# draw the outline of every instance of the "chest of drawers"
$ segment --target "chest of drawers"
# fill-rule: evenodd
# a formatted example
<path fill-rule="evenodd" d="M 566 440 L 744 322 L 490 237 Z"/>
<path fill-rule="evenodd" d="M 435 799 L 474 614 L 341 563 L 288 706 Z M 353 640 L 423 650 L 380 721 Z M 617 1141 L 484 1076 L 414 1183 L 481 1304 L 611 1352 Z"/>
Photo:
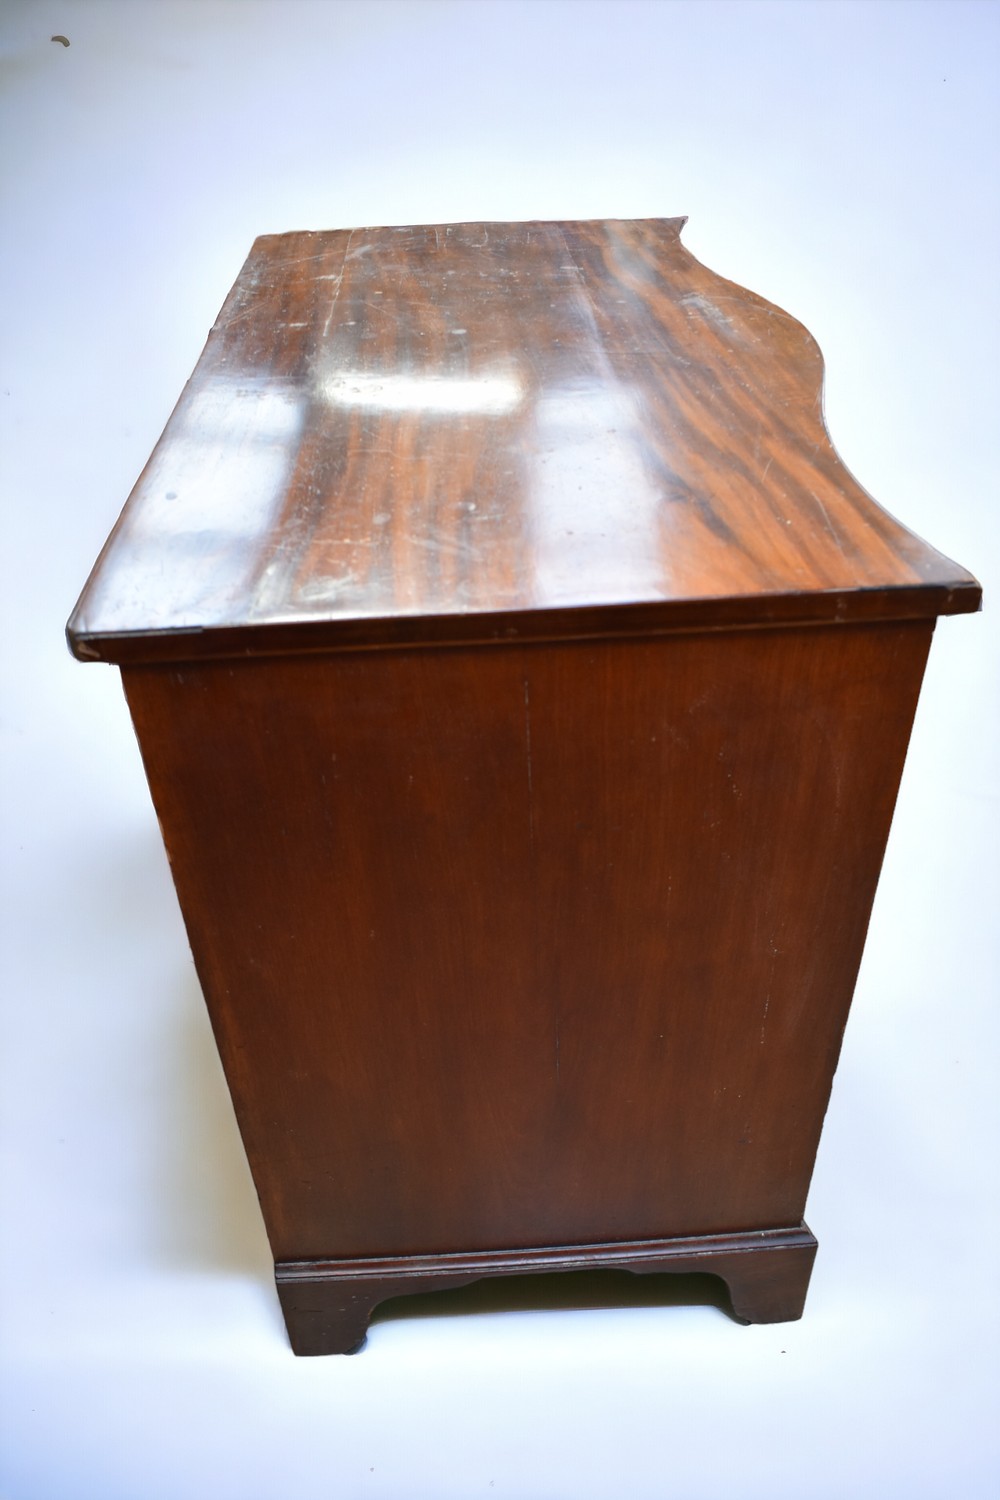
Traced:
<path fill-rule="evenodd" d="M 821 357 L 809 333 L 783 311 L 707 271 L 682 248 L 680 220 L 412 227 L 282 235 L 258 239 L 69 624 L 77 656 L 119 663 L 197 966 L 266 1222 L 291 1341 L 301 1354 L 353 1349 L 381 1299 L 503 1274 L 598 1267 L 712 1272 L 725 1279 L 738 1317 L 766 1322 L 800 1315 L 815 1248 L 803 1211 L 935 618 L 979 607 L 976 581 L 883 513 L 838 461 L 821 420 Z"/>

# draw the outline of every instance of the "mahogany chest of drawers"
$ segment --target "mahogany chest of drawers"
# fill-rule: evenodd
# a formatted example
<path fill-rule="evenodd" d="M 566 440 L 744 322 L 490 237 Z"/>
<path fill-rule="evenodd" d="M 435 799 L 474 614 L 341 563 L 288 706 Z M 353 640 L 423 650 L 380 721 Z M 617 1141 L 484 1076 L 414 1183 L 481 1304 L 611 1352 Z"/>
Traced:
<path fill-rule="evenodd" d="M 362 1341 L 372 1307 L 387 1297 L 513 1272 L 599 1267 L 713 1272 L 726 1280 L 737 1316 L 763 1322 L 800 1315 L 816 1244 L 802 1217 L 935 617 L 978 608 L 978 584 L 880 510 L 837 460 L 821 418 L 821 355 L 807 331 L 778 308 L 707 271 L 680 244 L 681 220 L 437 226 L 290 234 L 258 239 L 68 626 L 77 656 L 119 663 L 180 901 L 264 1214 L 292 1345 L 301 1354 L 348 1350 Z"/>

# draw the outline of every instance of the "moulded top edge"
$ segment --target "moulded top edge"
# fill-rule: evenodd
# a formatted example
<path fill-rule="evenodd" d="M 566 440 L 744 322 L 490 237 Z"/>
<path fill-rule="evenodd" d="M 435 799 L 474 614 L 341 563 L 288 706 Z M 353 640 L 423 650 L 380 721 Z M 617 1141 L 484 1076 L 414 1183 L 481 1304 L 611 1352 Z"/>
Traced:
<path fill-rule="evenodd" d="M 68 633 L 71 650 L 80 660 L 130 664 L 182 662 L 218 658 L 242 659 L 320 651 L 326 652 L 431 647 L 494 646 L 580 640 L 608 640 L 697 632 L 809 626 L 841 626 L 933 619 L 940 615 L 974 612 L 980 605 L 979 585 L 959 583 L 951 588 L 918 587 L 802 595 L 757 596 L 745 599 L 684 601 L 665 608 L 641 604 L 485 615 L 396 616 L 388 620 L 351 619 L 334 621 L 316 618 L 259 626 L 136 632 L 109 636 Z"/>

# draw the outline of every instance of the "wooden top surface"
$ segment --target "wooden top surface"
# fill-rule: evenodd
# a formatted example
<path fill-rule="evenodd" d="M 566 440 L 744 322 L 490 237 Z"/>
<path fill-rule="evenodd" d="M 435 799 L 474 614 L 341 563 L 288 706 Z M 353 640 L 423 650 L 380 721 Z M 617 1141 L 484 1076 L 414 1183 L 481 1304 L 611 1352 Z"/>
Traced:
<path fill-rule="evenodd" d="M 87 585 L 68 627 L 71 647 L 81 658 L 132 661 L 321 647 L 598 636 L 790 621 L 907 618 L 975 610 L 981 597 L 976 581 L 880 510 L 839 461 L 822 421 L 822 357 L 811 335 L 787 313 L 703 268 L 679 242 L 684 219 L 553 223 L 473 224 L 286 234 L 258 239 L 209 337 L 205 350 Z"/>

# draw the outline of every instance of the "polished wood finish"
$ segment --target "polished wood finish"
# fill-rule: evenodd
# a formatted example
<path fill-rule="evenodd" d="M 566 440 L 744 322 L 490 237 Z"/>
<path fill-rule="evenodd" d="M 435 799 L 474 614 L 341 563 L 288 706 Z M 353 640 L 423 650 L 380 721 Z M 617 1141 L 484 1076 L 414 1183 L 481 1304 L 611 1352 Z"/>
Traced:
<path fill-rule="evenodd" d="M 800 1315 L 816 1244 L 802 1217 L 935 617 L 978 607 L 978 584 L 883 513 L 839 464 L 820 420 L 820 354 L 794 319 L 700 267 L 679 244 L 680 220 L 550 225 L 480 225 L 272 237 L 257 242 L 193 378 L 68 627 L 76 652 L 119 662 L 193 950 L 267 1225 L 290 1336 L 299 1353 L 345 1351 L 360 1343 L 373 1305 L 401 1293 L 556 1268 L 709 1271 L 727 1281 L 737 1315 L 758 1322 Z"/>
<path fill-rule="evenodd" d="M 126 688 L 202 984 L 209 1002 L 277 1260 L 509 1248 L 624 1238 L 655 1238 L 799 1224 L 932 627 L 910 623 L 474 651 L 365 653 L 124 670 Z M 803 839 L 822 814 L 823 838 Z"/>
<path fill-rule="evenodd" d="M 977 608 L 978 587 L 970 576 L 905 530 L 874 503 L 837 460 L 821 415 L 822 359 L 812 336 L 787 313 L 705 269 L 680 244 L 681 219 L 552 224 L 468 224 L 267 236 L 258 240 L 69 626 L 78 655 L 125 662 L 345 646 L 575 637 L 783 621 L 927 617 Z"/>

